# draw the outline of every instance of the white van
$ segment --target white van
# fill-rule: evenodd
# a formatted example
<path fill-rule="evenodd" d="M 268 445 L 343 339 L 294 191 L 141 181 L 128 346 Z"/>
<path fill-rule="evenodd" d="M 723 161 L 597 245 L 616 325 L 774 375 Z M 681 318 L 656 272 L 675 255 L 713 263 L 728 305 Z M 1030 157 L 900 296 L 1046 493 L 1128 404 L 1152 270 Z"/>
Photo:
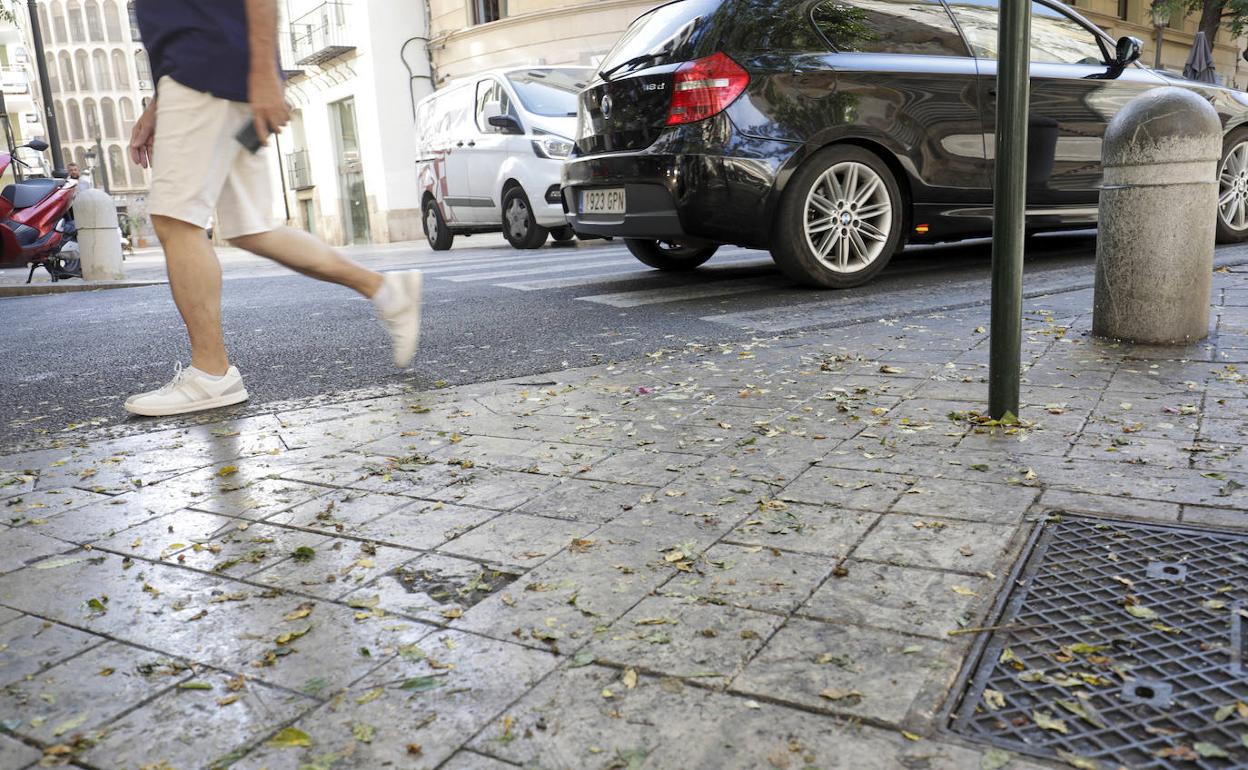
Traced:
<path fill-rule="evenodd" d="M 571 151 L 576 122 L 578 96 L 593 72 L 587 67 L 540 67 L 500 69 L 455 82 L 418 102 L 416 110 L 418 153 L 417 173 L 422 196 L 424 231 L 433 250 L 450 249 L 454 235 L 501 231 L 515 248 L 531 249 L 541 247 L 551 235 L 556 241 L 569 242 L 576 237 L 565 217 L 560 196 L 561 165 Z"/>

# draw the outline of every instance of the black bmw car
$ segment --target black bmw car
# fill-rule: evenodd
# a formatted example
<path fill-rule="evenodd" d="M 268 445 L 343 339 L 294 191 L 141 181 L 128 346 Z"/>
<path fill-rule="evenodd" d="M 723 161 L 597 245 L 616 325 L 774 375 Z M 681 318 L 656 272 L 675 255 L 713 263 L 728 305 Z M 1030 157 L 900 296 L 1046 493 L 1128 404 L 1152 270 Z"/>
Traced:
<path fill-rule="evenodd" d="M 834 288 L 857 286 L 876 275 L 904 244 L 954 240 L 991 232 L 998 0 L 677 0 L 639 16 L 605 59 L 596 78 L 580 96 L 580 118 L 573 154 L 564 168 L 563 199 L 569 222 L 579 234 L 622 237 L 638 260 L 661 270 L 688 270 L 703 264 L 722 243 L 769 250 L 786 275 L 810 285 Z M 1159 85 L 1183 85 L 1209 98 L 1225 125 L 1217 231 L 1222 242 L 1248 239 L 1248 95 L 1168 76 L 1139 65 L 1140 42 L 1130 37 L 1115 41 L 1059 2 L 1032 2 L 1031 89 L 1027 170 L 1029 230 L 1064 229 L 1096 223 L 1102 137 L 1107 124 L 1129 100 Z"/>

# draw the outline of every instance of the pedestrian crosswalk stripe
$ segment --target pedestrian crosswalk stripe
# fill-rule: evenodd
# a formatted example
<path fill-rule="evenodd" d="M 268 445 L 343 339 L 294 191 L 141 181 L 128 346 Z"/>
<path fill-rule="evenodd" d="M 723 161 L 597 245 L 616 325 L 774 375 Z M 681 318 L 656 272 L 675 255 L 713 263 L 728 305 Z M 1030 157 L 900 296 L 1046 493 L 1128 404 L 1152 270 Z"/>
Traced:
<path fill-rule="evenodd" d="M 638 265 L 637 269 L 533 280 L 503 282 L 494 285 L 499 287 L 527 291 L 577 287 L 609 282 L 615 282 L 633 279 L 651 279 L 670 278 L 672 274 Z M 770 257 L 764 254 L 760 256 L 758 252 L 743 252 L 738 256 L 731 256 L 722 260 L 717 258 L 707 265 L 699 269 L 695 275 L 703 275 L 721 269 L 770 265 Z"/>
<path fill-rule="evenodd" d="M 456 282 L 481 282 L 490 281 L 506 278 L 597 269 L 603 267 L 615 267 L 636 264 L 636 260 L 631 257 L 590 262 L 582 264 L 573 263 L 569 264 L 564 263 L 535 266 L 531 265 L 522 269 L 483 273 L 479 272 L 447 276 L 436 276 L 445 280 Z"/>
<path fill-rule="evenodd" d="M 759 276 L 753 278 L 711 282 L 702 281 L 695 284 L 653 289 L 622 292 L 578 297 L 578 300 L 620 308 L 636 307 L 645 305 L 692 300 L 721 296 L 727 296 L 768 290 L 788 285 L 793 285 L 791 281 L 770 276 Z"/>
<path fill-rule="evenodd" d="M 585 263 L 589 264 L 628 255 L 623 249 L 604 249 L 588 253 L 582 252 L 554 255 L 538 252 L 529 252 L 507 257 L 475 260 L 468 258 L 442 262 L 428 266 L 417 263 L 414 267 L 431 276 L 468 270 L 477 271 L 484 267 L 501 270 L 511 267 L 530 267 L 550 264 Z"/>

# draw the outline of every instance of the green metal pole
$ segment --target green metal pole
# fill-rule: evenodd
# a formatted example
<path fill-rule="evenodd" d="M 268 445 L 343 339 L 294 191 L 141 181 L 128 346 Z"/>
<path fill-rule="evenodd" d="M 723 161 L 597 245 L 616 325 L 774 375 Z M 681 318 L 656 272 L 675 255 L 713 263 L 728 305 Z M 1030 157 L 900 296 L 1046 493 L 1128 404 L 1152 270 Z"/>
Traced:
<path fill-rule="evenodd" d="M 1029 86 L 1030 0 L 1002 0 L 1000 5 L 995 143 L 994 220 L 993 237 L 989 401 L 990 417 L 1000 419 L 1007 413 L 1018 414 L 1019 404 L 1022 322 L 1022 286 L 1025 225 L 1027 145 Z"/>

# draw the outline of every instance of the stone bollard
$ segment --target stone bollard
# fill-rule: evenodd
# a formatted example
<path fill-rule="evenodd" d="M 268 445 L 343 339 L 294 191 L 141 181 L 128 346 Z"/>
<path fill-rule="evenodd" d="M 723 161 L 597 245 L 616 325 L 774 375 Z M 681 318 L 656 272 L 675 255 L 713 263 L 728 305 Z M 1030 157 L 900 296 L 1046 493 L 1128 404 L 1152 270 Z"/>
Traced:
<path fill-rule="evenodd" d="M 1107 125 L 1102 150 L 1104 177 L 1100 195 L 1093 319 L 1094 336 L 1148 344 L 1182 344 L 1204 339 L 1208 333 L 1218 197 L 1218 169 L 1223 139 L 1219 117 L 1210 104 L 1193 92 L 1171 86 L 1151 89 L 1132 101 Z"/>
<path fill-rule="evenodd" d="M 78 192 L 73 205 L 74 218 L 78 233 L 78 240 L 84 280 L 120 280 L 124 278 L 121 242 L 116 207 L 111 196 L 98 189 L 86 189 Z"/>

